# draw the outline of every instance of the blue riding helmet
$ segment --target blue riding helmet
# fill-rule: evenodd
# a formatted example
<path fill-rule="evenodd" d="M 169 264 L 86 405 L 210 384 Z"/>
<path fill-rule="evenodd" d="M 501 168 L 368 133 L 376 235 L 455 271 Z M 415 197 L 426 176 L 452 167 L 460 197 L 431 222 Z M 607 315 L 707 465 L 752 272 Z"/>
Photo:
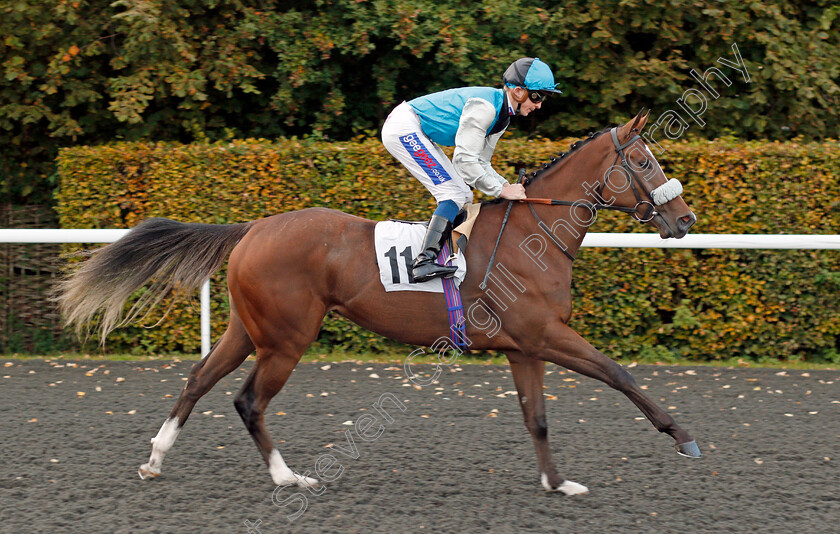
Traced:
<path fill-rule="evenodd" d="M 555 89 L 556 85 L 553 74 L 549 66 L 538 58 L 532 58 L 524 57 L 515 61 L 508 67 L 503 76 L 504 85 L 511 87 L 524 87 L 532 91 L 537 91 L 562 94 L 562 91 Z"/>

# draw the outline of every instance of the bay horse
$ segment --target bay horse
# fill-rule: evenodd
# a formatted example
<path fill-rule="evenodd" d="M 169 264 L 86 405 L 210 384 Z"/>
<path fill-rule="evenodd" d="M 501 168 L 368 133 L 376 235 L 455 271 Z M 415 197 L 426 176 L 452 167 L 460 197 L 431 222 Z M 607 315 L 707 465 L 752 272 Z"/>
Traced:
<path fill-rule="evenodd" d="M 323 208 L 311 208 L 244 223 L 226 225 L 181 223 L 165 219 L 147 219 L 118 241 L 99 249 L 60 285 L 58 301 L 67 325 L 82 331 L 98 318 L 102 342 L 110 330 L 151 308 L 171 291 L 193 291 L 223 264 L 228 255 L 229 325 L 206 357 L 194 365 L 177 402 L 152 442 L 150 460 L 139 468 L 141 479 L 159 477 L 164 454 L 170 449 L 198 400 L 256 350 L 256 362 L 233 403 L 267 464 L 274 484 L 303 486 L 319 483 L 315 478 L 302 477 L 289 468 L 267 432 L 263 417 L 269 401 L 282 389 L 307 347 L 316 339 L 323 318 L 331 310 L 365 328 L 402 343 L 429 346 L 450 330 L 443 293 L 385 292 L 379 278 L 374 248 L 374 221 Z M 639 388 L 629 373 L 570 329 L 572 262 L 597 209 L 618 209 L 655 226 L 662 238 L 682 238 L 697 219 L 682 198 L 678 180 L 667 180 L 658 162 L 638 134 L 648 119 L 640 113 L 627 123 L 573 144 L 571 150 L 524 183 L 531 204 L 492 201 L 482 206 L 470 238 L 467 257 L 468 274 L 460 286 L 465 311 L 481 301 L 483 315 L 467 323 L 466 334 L 471 349 L 502 351 L 509 360 L 526 427 L 534 441 L 541 482 L 547 490 L 571 494 L 586 493 L 586 486 L 564 479 L 555 466 L 549 446 L 543 391 L 544 363 L 549 362 L 600 381 L 625 394 L 658 430 L 671 436 L 680 455 L 699 458 L 700 452 L 693 438 Z M 505 301 L 482 290 L 480 279 L 493 253 L 497 267 L 522 293 Z M 128 297 L 153 279 L 145 293 L 124 317 L 123 307 Z M 492 332 L 486 330 L 489 315 L 499 320 Z M 499 233 L 504 218 L 506 230 Z"/>

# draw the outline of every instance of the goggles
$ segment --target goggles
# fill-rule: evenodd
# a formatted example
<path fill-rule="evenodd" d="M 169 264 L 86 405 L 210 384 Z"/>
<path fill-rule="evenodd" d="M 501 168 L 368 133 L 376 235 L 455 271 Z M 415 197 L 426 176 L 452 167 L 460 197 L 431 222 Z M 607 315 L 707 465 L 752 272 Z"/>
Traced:
<path fill-rule="evenodd" d="M 529 99 L 534 103 L 540 103 L 546 100 L 548 96 L 548 94 L 537 91 L 530 91 L 529 94 Z"/>

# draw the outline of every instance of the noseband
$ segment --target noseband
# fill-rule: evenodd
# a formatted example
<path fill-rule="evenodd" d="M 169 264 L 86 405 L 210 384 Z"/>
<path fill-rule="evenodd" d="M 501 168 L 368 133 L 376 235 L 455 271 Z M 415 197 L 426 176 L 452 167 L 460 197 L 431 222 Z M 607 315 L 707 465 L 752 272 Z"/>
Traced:
<path fill-rule="evenodd" d="M 656 208 L 678 197 L 683 191 L 681 183 L 676 179 L 670 179 L 664 184 L 648 192 L 644 187 L 641 180 L 627 160 L 624 150 L 642 137 L 636 134 L 623 144 L 619 142 L 616 126 L 609 131 L 617 154 L 610 168 L 614 167 L 617 161 L 621 160 L 621 167 L 626 171 L 629 183 L 637 202 L 633 208 L 586 201 L 577 201 L 573 202 L 555 199 L 539 198 L 529 198 L 518 200 L 527 204 L 538 225 L 558 247 L 571 261 L 575 261 L 575 256 L 570 254 L 549 228 L 538 215 L 532 204 L 557 205 L 587 208 L 591 213 L 595 213 L 599 210 L 612 210 L 631 214 L 638 222 L 647 223 L 658 215 Z M 509 201 L 496 243 L 492 252 L 484 279 L 479 287 L 484 289 L 495 259 L 496 252 L 514 201 Z M 598 197 L 604 199 L 602 194 L 607 182 L 610 173 L 608 170 L 599 186 Z M 523 181 L 525 172 L 522 168 L 519 177 L 519 183 Z M 640 188 L 650 200 L 643 200 L 639 190 Z M 643 206 L 645 211 L 642 216 L 637 215 Z"/>

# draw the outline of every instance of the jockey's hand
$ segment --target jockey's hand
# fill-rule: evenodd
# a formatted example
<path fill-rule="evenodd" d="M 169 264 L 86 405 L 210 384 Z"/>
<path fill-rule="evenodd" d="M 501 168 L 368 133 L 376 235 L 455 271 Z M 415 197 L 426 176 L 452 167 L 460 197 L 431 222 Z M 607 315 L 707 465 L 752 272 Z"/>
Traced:
<path fill-rule="evenodd" d="M 506 183 L 502 185 L 502 190 L 500 196 L 501 198 L 509 200 L 518 200 L 526 198 L 525 187 L 521 184 L 514 184 Z"/>

